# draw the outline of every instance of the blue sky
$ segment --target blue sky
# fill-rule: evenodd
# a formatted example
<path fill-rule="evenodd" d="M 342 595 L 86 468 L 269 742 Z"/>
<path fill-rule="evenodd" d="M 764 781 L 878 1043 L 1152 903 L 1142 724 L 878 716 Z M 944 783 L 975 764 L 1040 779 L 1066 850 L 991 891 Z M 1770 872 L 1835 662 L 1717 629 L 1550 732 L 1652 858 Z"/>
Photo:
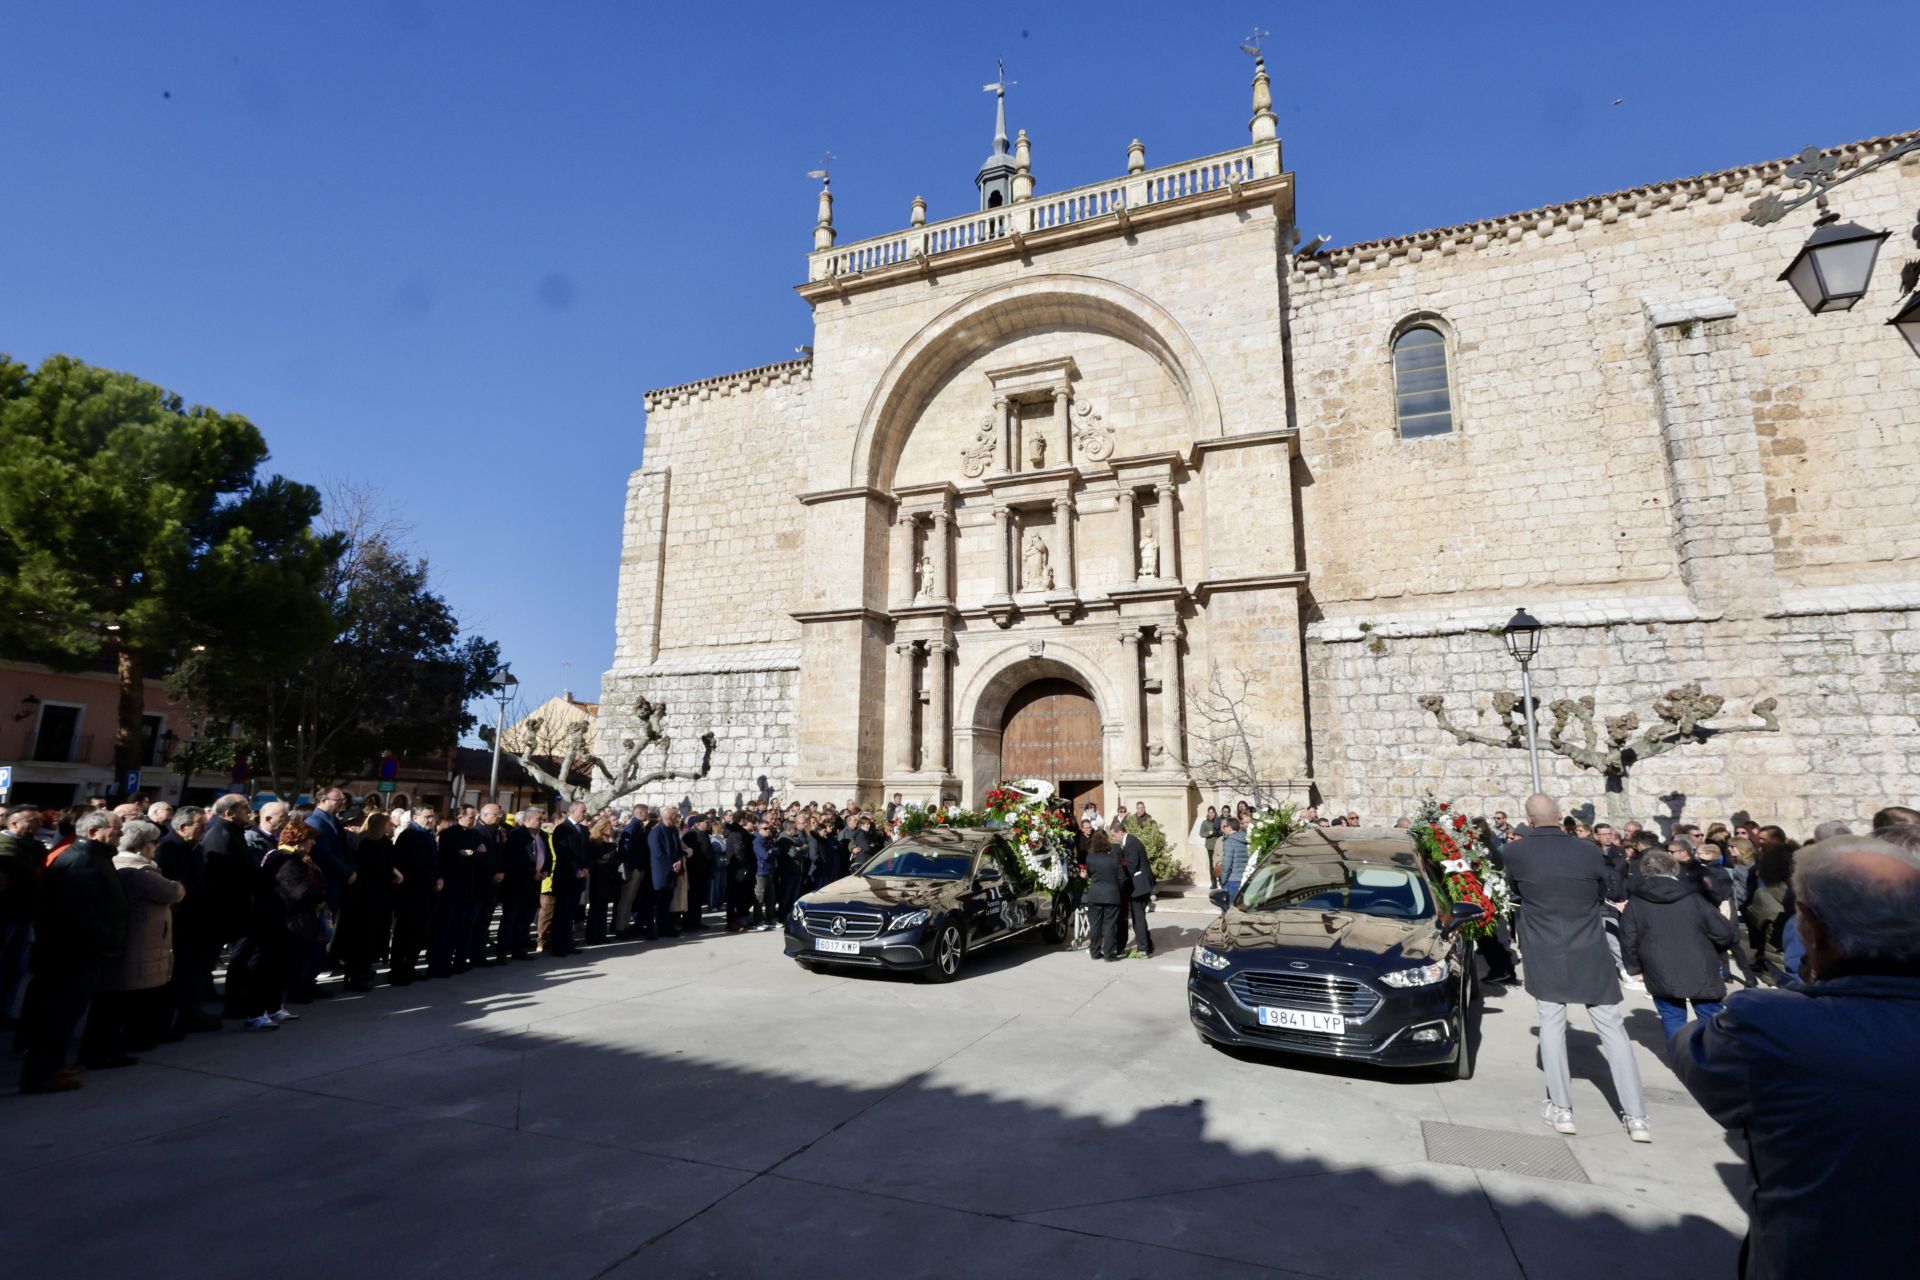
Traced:
<path fill-rule="evenodd" d="M 967 211 L 990 138 L 994 56 L 1008 59 L 1010 126 L 1029 131 L 1042 192 L 1121 173 L 1128 139 L 1141 136 L 1155 165 L 1244 143 L 1251 65 L 1235 45 L 1252 24 L 1265 26 L 1287 164 L 1297 174 L 1301 228 L 1344 244 L 1920 127 L 1911 71 L 1920 11 L 1911 0 L 1870 3 L 1340 4 L 801 5 L 299 0 L 159 4 L 45 0 L 9 6 L 0 45 L 0 117 L 10 163 L 0 203 L 0 349 L 34 362 L 55 351 L 129 371 L 258 423 L 284 474 L 378 486 L 406 516 L 441 588 L 472 627 L 499 641 L 530 695 L 596 691 L 609 661 L 624 479 L 643 454 L 642 390 L 787 358 L 810 339 L 808 310 L 794 294 L 810 243 L 815 187 L 803 176 L 831 149 L 841 241 L 903 227 L 916 192 L 936 219 Z"/>

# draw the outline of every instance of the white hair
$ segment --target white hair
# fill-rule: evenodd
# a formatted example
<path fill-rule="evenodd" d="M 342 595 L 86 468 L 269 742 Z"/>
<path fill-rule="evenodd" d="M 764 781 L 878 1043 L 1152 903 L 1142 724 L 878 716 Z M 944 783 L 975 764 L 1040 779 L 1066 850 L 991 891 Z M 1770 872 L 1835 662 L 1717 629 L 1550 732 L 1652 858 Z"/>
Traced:
<path fill-rule="evenodd" d="M 1904 962 L 1920 959 L 1920 854 L 1889 842 L 1871 837 L 1841 836 L 1804 847 L 1795 853 L 1792 886 L 1797 903 L 1815 915 L 1830 945 L 1845 958 Z M 1853 854 L 1874 854 L 1903 864 L 1908 874 L 1891 876 L 1863 874 Z"/>
<path fill-rule="evenodd" d="M 1837 836 L 1846 836 L 1852 834 L 1849 825 L 1843 821 L 1833 820 L 1818 824 L 1814 830 L 1813 835 L 1813 842 L 1821 842 Z"/>
<path fill-rule="evenodd" d="M 158 841 L 162 834 L 160 828 L 153 823 L 142 820 L 136 820 L 125 823 L 117 846 L 120 852 L 136 852 Z"/>
<path fill-rule="evenodd" d="M 196 806 L 185 806 L 176 811 L 171 820 L 171 829 L 176 832 L 181 831 L 201 820 L 205 814 L 204 810 Z"/>
<path fill-rule="evenodd" d="M 105 809 L 89 811 L 76 821 L 75 828 L 77 837 L 91 839 L 96 832 L 110 830 L 117 820 L 115 815 Z"/>

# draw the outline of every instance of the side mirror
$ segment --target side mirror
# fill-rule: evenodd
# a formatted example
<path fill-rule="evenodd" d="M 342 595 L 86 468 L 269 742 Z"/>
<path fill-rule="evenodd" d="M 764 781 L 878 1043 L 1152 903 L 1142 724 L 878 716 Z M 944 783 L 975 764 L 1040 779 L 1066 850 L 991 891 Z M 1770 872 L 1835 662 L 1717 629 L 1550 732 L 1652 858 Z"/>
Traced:
<path fill-rule="evenodd" d="M 1208 896 L 1209 902 L 1224 912 L 1231 905 L 1231 896 L 1223 889 L 1214 889 Z"/>
<path fill-rule="evenodd" d="M 1442 924 L 1442 932 L 1450 934 L 1465 925 L 1478 922 L 1486 917 L 1485 909 L 1476 903 L 1462 901 L 1453 903 L 1449 918 Z"/>

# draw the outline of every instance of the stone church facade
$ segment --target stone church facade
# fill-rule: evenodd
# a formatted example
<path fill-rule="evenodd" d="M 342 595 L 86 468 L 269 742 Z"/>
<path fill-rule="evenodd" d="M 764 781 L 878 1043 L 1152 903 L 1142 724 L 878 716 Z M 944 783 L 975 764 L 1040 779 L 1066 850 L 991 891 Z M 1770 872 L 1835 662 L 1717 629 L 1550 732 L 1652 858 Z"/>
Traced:
<path fill-rule="evenodd" d="M 1548 626 L 1533 674 L 1541 703 L 1591 695 L 1600 718 L 1635 709 L 1689 680 L 1729 699 L 1716 724 L 1751 726 L 1750 703 L 1776 698 L 1780 731 L 1733 734 L 1640 762 L 1615 803 L 1642 816 L 1748 808 L 1793 823 L 1920 797 L 1920 359 L 1887 324 L 1920 188 L 1914 156 L 1864 176 L 1835 195 L 1853 221 L 1895 229 L 1867 300 L 1853 311 L 1812 316 L 1778 276 L 1808 232 L 1809 216 L 1762 229 L 1740 220 L 1749 201 L 1783 183 L 1779 161 L 1326 252 L 1298 251 L 1293 193 L 1261 68 L 1247 147 L 1154 169 L 1136 141 L 1120 178 L 1036 197 L 1029 140 L 999 130 L 976 214 L 930 223 L 916 199 L 907 231 L 839 246 L 825 186 L 804 284 L 815 327 L 810 357 L 648 393 L 645 461 L 628 484 L 614 663 L 602 681 L 602 754 L 613 754 L 637 696 L 668 704 L 677 759 L 709 727 L 719 738 L 710 775 L 641 798 L 729 804 L 753 796 L 975 800 L 1002 776 L 1042 776 L 1104 805 L 1140 800 L 1171 825 L 1251 784 L 1389 821 L 1425 791 L 1510 807 L 1529 789 L 1525 752 L 1459 743 L 1435 724 L 1433 697 L 1456 724 L 1490 727 L 1489 700 L 1519 685 L 1497 629 L 1522 604 Z M 1549 790 L 1600 803 L 1601 778 L 1543 751 Z M 1865 163 L 1901 138 L 1839 148 L 1843 165 Z"/>

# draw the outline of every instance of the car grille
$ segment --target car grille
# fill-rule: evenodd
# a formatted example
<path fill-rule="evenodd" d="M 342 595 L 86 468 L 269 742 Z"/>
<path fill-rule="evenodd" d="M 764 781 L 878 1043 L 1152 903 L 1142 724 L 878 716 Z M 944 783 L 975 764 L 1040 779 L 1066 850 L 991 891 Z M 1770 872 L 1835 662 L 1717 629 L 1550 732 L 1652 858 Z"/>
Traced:
<path fill-rule="evenodd" d="M 1380 997 L 1373 989 L 1353 979 L 1330 975 L 1251 971 L 1234 975 L 1229 984 L 1236 997 L 1249 1006 L 1264 1006 L 1337 1013 L 1349 1019 L 1365 1019 L 1380 1005 Z"/>
<path fill-rule="evenodd" d="M 807 931 L 812 936 L 863 940 L 877 937 L 881 929 L 882 917 L 876 910 L 849 906 L 829 907 L 810 907 L 804 908 L 804 920 Z M 832 929 L 836 917 L 844 921 L 843 930 L 837 933 Z"/>

